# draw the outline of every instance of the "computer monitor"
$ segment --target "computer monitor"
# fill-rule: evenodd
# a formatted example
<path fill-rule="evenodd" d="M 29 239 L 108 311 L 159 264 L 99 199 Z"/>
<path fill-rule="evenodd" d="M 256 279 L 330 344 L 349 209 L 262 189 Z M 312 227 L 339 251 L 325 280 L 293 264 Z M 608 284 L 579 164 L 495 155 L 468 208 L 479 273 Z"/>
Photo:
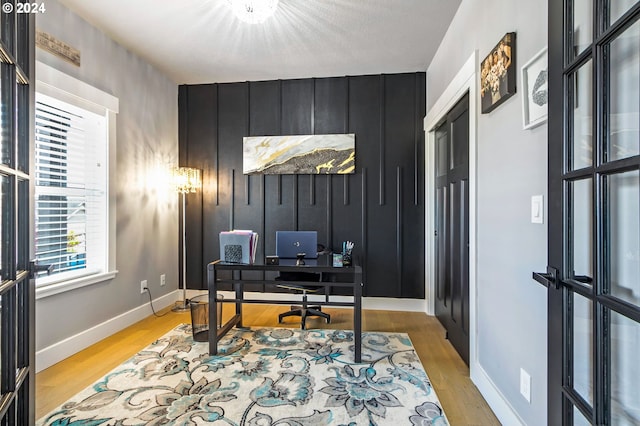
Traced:
<path fill-rule="evenodd" d="M 276 231 L 276 254 L 279 258 L 286 259 L 295 259 L 298 253 L 305 253 L 305 259 L 317 259 L 317 231 Z"/>

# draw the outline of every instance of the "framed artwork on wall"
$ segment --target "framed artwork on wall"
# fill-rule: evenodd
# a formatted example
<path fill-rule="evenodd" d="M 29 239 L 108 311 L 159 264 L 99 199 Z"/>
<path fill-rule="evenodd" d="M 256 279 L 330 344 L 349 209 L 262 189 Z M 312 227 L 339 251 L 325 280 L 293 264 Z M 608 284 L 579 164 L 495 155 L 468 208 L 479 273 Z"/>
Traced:
<path fill-rule="evenodd" d="M 271 136 L 252 136 L 243 138 L 243 174 L 355 174 L 355 134 L 343 134 L 305 135 Z"/>
<path fill-rule="evenodd" d="M 481 113 L 489 113 L 516 93 L 516 79 L 515 62 L 516 54 L 515 50 L 516 46 L 516 33 L 512 32 L 506 34 L 485 58 L 481 63 L 480 70 L 480 75 Z"/>
<path fill-rule="evenodd" d="M 545 47 L 540 51 L 524 65 L 521 70 L 522 80 L 522 86 L 524 93 L 522 99 L 523 107 L 522 111 L 523 115 L 523 128 L 528 130 L 546 122 L 547 118 L 548 88 L 548 77 L 547 48 Z"/>

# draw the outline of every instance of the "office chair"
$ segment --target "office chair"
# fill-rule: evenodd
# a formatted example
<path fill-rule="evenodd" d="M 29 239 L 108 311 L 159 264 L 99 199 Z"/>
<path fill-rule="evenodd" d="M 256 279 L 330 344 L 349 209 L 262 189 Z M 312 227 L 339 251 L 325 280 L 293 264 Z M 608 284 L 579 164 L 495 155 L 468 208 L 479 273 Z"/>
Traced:
<path fill-rule="evenodd" d="M 283 318 L 290 316 L 301 316 L 301 329 L 306 330 L 306 318 L 310 316 L 315 316 L 324 318 L 326 323 L 330 323 L 330 314 L 321 311 L 321 306 L 315 305 L 309 306 L 307 298 L 308 293 L 315 293 L 324 288 L 321 286 L 315 286 L 307 284 L 303 284 L 294 282 L 281 283 L 277 287 L 302 293 L 302 304 L 299 306 L 291 306 L 291 310 L 283 313 L 279 314 L 279 323 L 282 323 Z M 280 276 L 275 280 L 290 281 L 301 281 L 308 282 L 319 281 L 321 274 L 304 272 L 282 272 Z"/>

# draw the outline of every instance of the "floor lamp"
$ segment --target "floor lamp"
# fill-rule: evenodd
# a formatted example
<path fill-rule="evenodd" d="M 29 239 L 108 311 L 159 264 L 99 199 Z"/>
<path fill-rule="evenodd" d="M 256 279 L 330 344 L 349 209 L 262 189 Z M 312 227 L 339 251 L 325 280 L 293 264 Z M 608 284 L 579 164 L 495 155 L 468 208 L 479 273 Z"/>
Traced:
<path fill-rule="evenodd" d="M 201 178 L 199 169 L 187 167 L 177 167 L 173 169 L 173 181 L 177 192 L 181 195 L 182 201 L 182 284 L 183 298 L 181 302 L 177 302 L 172 310 L 178 312 L 182 312 L 189 309 L 186 294 L 186 218 L 186 204 L 185 199 L 187 193 L 195 193 L 201 186 Z"/>

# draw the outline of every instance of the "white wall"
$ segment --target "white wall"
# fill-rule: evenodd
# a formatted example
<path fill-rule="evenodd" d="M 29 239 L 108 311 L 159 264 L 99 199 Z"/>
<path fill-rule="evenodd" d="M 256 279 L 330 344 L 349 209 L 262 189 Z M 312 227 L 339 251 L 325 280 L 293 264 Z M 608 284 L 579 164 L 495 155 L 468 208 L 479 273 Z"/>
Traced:
<path fill-rule="evenodd" d="M 520 66 L 525 63 L 547 44 L 547 0 L 464 0 L 427 71 L 427 112 L 431 109 L 468 58 L 477 50 L 480 62 L 507 32 L 516 31 L 517 94 L 490 113 L 477 115 L 477 202 L 475 206 L 477 217 L 476 232 L 477 250 L 477 366 L 490 385 L 478 386 L 503 422 L 515 418 L 529 425 L 546 424 L 547 328 L 546 290 L 531 279 L 532 271 L 544 271 L 546 266 L 547 226 L 530 223 L 530 196 L 540 194 L 546 197 L 547 181 L 547 124 L 528 130 L 522 130 L 522 100 Z M 520 368 L 524 368 L 532 377 L 531 404 L 519 394 Z M 480 112 L 480 101 L 478 97 L 472 100 Z M 498 397 L 502 404 L 491 403 Z"/>
<path fill-rule="evenodd" d="M 161 298 L 156 306 L 171 303 L 178 285 L 178 196 L 168 188 L 160 186 L 157 175 L 169 171 L 171 166 L 177 165 L 178 153 L 178 86 L 159 71 L 68 10 L 56 0 L 48 0 L 46 14 L 38 15 L 36 27 L 81 51 L 81 66 L 77 67 L 38 48 L 36 54 L 37 60 L 119 98 L 119 113 L 117 117 L 117 137 L 116 176 L 111 189 L 117 203 L 116 228 L 116 268 L 119 272 L 113 280 L 36 300 L 36 332 L 37 370 L 45 367 L 57 357 L 76 352 L 78 344 L 86 345 L 103 334 L 107 335 L 137 319 L 151 315 L 147 294 L 140 294 L 140 281 L 146 278 L 154 299 Z M 166 286 L 160 288 L 160 276 L 163 272 L 168 280 Z"/>

